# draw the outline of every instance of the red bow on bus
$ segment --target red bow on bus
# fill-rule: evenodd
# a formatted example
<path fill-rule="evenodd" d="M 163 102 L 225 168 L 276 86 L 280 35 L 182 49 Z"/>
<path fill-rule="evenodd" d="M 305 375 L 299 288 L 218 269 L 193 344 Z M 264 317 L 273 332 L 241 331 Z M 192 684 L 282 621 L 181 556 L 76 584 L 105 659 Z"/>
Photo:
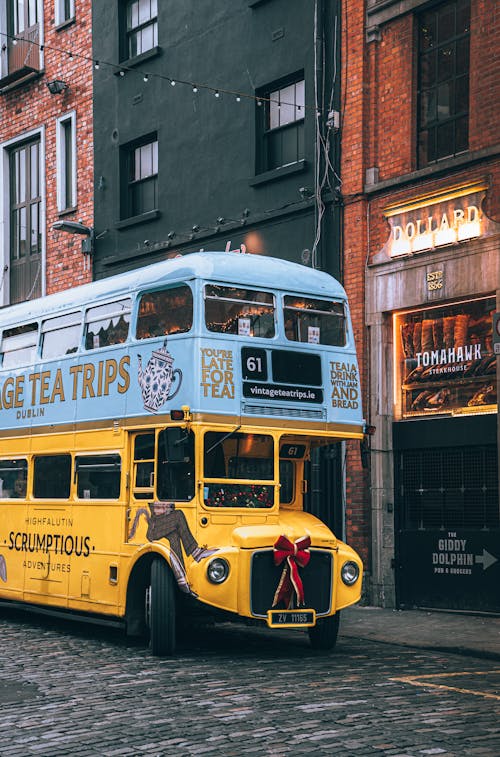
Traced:
<path fill-rule="evenodd" d="M 298 539 L 292 543 L 287 537 L 282 535 L 277 540 L 274 545 L 274 563 L 278 566 L 286 561 L 278 586 L 275 593 L 272 606 L 275 607 L 279 602 L 283 601 L 287 609 L 292 608 L 293 598 L 294 591 L 297 601 L 297 607 L 304 605 L 304 593 L 302 581 L 299 574 L 299 567 L 305 567 L 309 563 L 310 557 L 309 549 L 311 541 L 309 536 L 305 536 Z"/>

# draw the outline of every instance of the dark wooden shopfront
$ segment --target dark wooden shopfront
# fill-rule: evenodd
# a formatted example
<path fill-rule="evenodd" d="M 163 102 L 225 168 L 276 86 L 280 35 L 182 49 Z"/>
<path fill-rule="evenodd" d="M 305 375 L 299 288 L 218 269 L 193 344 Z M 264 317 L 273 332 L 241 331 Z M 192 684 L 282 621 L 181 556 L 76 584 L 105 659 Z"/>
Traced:
<path fill-rule="evenodd" d="M 398 606 L 402 608 L 414 607 L 495 613 L 500 613 L 500 528 L 496 432 L 496 416 L 491 414 L 473 417 L 446 418 L 405 421 L 393 424 L 396 506 L 396 542 L 395 575 Z"/>

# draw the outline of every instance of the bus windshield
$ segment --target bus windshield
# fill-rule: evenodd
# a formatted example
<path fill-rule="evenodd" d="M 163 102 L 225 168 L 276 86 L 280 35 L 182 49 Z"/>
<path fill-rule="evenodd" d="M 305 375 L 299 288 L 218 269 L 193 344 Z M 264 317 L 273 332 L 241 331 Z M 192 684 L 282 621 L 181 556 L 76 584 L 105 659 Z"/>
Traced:
<path fill-rule="evenodd" d="M 204 439 L 204 502 L 207 507 L 269 508 L 274 505 L 274 442 L 272 437 L 264 434 L 206 432 Z"/>

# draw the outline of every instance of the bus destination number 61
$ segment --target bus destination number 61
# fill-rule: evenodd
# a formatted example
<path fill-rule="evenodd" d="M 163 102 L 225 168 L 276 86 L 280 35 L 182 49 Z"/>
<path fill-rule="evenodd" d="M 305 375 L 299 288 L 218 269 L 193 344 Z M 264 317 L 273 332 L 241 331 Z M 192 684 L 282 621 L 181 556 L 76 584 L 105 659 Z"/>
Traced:
<path fill-rule="evenodd" d="M 267 381 L 267 355 L 265 350 L 251 347 L 251 348 L 244 347 L 241 352 L 242 364 L 242 376 L 244 380 L 253 379 L 264 381 Z"/>

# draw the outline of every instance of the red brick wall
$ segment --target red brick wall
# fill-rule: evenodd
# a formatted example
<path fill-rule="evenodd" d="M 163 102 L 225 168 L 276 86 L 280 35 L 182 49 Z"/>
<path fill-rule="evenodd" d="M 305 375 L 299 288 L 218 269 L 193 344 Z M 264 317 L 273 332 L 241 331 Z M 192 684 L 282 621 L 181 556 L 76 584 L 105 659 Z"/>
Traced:
<path fill-rule="evenodd" d="M 343 39 L 342 102 L 346 103 L 342 115 L 342 155 L 341 172 L 344 207 L 344 283 L 349 299 L 362 383 L 366 374 L 366 356 L 364 318 L 364 304 L 365 298 L 364 277 L 367 243 L 366 226 L 366 200 L 362 194 L 368 156 L 366 149 L 370 139 L 370 98 L 368 68 L 369 62 L 364 40 L 364 3 L 358 1 L 344 4 Z M 371 534 L 368 481 L 367 472 L 362 468 L 359 442 L 348 442 L 347 447 L 346 476 L 346 534 L 348 543 L 358 551 L 367 569 L 370 565 L 370 552 Z M 367 401 L 366 386 L 363 395 L 363 407 L 366 416 Z M 348 9 L 347 21 L 344 15 Z"/>
<path fill-rule="evenodd" d="M 362 377 L 365 417 L 368 409 L 367 392 L 367 348 L 364 307 L 366 266 L 372 256 L 379 252 L 389 237 L 389 227 L 381 211 L 386 205 L 461 183 L 488 177 L 490 188 L 483 209 L 490 218 L 500 222 L 500 160 L 494 157 L 450 170 L 446 175 L 416 179 L 403 186 L 395 186 L 375 195 L 365 195 L 364 190 L 367 168 L 379 168 L 379 182 L 395 179 L 417 170 L 416 157 L 416 44 L 414 15 L 409 13 L 382 25 L 380 40 L 366 43 L 364 33 L 365 3 L 360 0 L 344 1 L 342 27 L 342 151 L 341 172 L 344 207 L 344 259 L 345 285 L 350 301 Z M 472 0 L 470 60 L 470 151 L 492 147 L 500 142 L 499 118 L 500 80 L 498 66 L 500 7 L 495 0 Z M 348 446 L 347 475 L 347 540 L 360 552 L 366 567 L 370 568 L 371 518 L 369 480 L 361 465 L 358 445 L 353 443 Z"/>
<path fill-rule="evenodd" d="M 57 211 L 56 178 L 56 119 L 72 110 L 76 111 L 77 147 L 77 208 L 72 214 L 64 215 L 64 219 L 81 221 L 85 225 L 93 226 L 93 134 L 92 111 L 92 63 L 78 56 L 92 57 L 91 27 L 91 3 L 76 0 L 76 22 L 56 32 L 54 20 L 54 0 L 44 2 L 44 74 L 35 81 L 15 88 L 0 97 L 0 141 L 22 138 L 22 134 L 44 127 L 45 141 L 45 188 L 46 206 L 45 229 L 46 259 L 46 292 L 49 293 L 91 281 L 91 272 L 85 269 L 81 246 L 82 237 L 52 230 L 52 224 L 62 218 Z M 56 78 L 64 80 L 69 86 L 63 94 L 51 96 L 45 83 Z M 69 51 L 73 52 L 73 61 L 69 57 Z"/>
<path fill-rule="evenodd" d="M 471 4 L 470 74 L 470 125 L 469 146 L 472 151 L 500 143 L 499 103 L 500 97 L 499 56 L 500 42 L 500 5 L 494 0 L 474 0 Z"/>

